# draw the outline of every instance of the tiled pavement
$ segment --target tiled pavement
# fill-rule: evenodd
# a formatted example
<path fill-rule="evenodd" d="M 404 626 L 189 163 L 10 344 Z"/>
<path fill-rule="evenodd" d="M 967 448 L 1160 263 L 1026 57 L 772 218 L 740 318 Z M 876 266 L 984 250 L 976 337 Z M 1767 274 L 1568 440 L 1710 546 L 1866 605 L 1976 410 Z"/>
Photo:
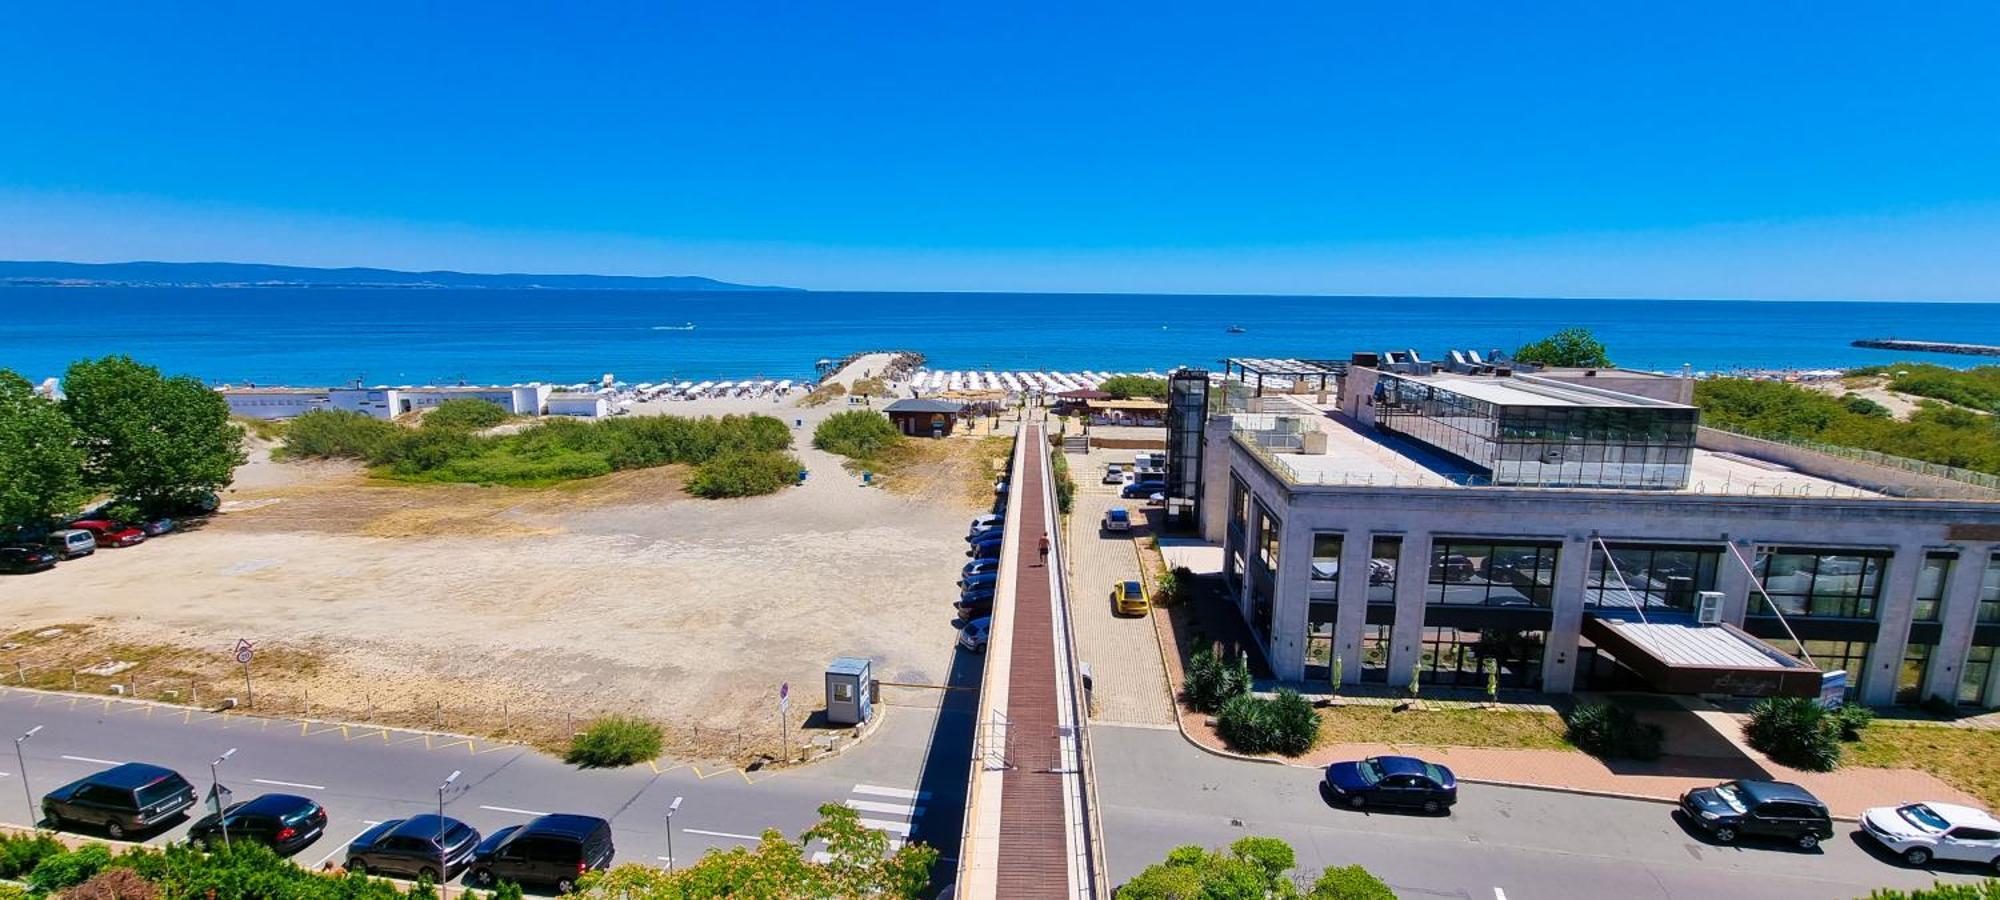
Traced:
<path fill-rule="evenodd" d="M 1106 509 L 1121 504 L 1132 510 L 1140 523 L 1139 502 L 1118 499 L 1116 486 L 1100 484 L 1106 461 L 1130 462 L 1134 450 L 1094 450 L 1088 455 L 1069 454 L 1067 458 L 1078 488 L 1068 529 L 1069 573 L 1073 596 L 1072 616 L 1080 660 L 1091 664 L 1093 679 L 1093 720 L 1104 723 L 1172 727 L 1175 714 L 1155 634 L 1146 619 L 1114 616 L 1108 595 L 1113 582 L 1140 578 L 1138 555 L 1131 536 L 1101 533 L 1099 525 Z M 1141 524 L 1135 534 L 1145 534 Z"/>

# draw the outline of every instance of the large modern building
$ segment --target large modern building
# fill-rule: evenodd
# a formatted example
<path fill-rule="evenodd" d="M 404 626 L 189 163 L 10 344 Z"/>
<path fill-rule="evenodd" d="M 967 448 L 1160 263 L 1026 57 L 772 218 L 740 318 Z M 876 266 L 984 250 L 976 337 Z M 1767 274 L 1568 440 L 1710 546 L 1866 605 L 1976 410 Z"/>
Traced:
<path fill-rule="evenodd" d="M 1223 572 L 1253 635 L 1280 681 L 1324 685 L 1338 665 L 1342 681 L 1484 686 L 1490 669 L 1502 685 L 1556 692 L 1618 688 L 1751 696 L 1844 690 L 1848 699 L 1876 706 L 1938 697 L 1973 706 L 2000 706 L 2000 559 L 2000 490 L 1987 483 L 1887 460 L 1841 457 L 1700 427 L 1688 378 L 1615 370 L 1517 371 L 1503 365 L 1431 366 L 1404 354 L 1357 354 L 1346 364 L 1225 366 L 1224 406 L 1209 419 L 1203 443 L 1201 527 L 1224 551 Z"/>

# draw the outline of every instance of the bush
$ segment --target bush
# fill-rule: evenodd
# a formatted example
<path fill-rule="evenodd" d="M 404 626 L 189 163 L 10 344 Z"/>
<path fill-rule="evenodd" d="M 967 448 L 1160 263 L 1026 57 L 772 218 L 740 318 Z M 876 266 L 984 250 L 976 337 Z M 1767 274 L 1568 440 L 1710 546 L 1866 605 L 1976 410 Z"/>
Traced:
<path fill-rule="evenodd" d="M 1248 693 L 1237 695 L 1224 703 L 1217 717 L 1218 732 L 1233 747 L 1247 753 L 1274 752 L 1289 756 L 1297 756 L 1309 750 L 1318 737 L 1319 715 L 1297 692 L 1282 688 L 1273 699 L 1264 699 Z"/>
<path fill-rule="evenodd" d="M 1307 900 L 1394 900 L 1395 894 L 1386 883 L 1359 865 L 1349 865 L 1342 867 L 1327 867 L 1312 885 L 1306 895 Z"/>
<path fill-rule="evenodd" d="M 636 717 L 611 716 L 592 721 L 584 731 L 573 736 L 564 761 L 582 767 L 595 768 L 627 766 L 657 758 L 663 751 L 663 733 L 659 726 Z"/>
<path fill-rule="evenodd" d="M 1609 703 L 1590 703 L 1573 708 L 1565 717 L 1567 739 L 1584 752 L 1607 759 L 1653 760 L 1660 755 L 1664 731 L 1658 724 L 1640 722 L 1631 710 Z"/>
<path fill-rule="evenodd" d="M 1763 699 L 1752 707 L 1750 720 L 1744 727 L 1744 734 L 1750 745 L 1780 764 L 1810 771 L 1830 771 L 1838 767 L 1841 756 L 1840 738 L 1842 725 L 1836 716 L 1810 698 L 1784 697 Z"/>
<path fill-rule="evenodd" d="M 1231 699 L 1248 693 L 1251 682 L 1246 659 L 1239 655 L 1233 660 L 1224 660 L 1205 647 L 1193 654 L 1188 661 L 1183 689 L 1184 698 L 1190 707 L 1198 712 L 1211 713 L 1218 711 Z"/>
<path fill-rule="evenodd" d="M 76 886 L 88 880 L 110 864 L 113 858 L 108 848 L 101 844 L 89 844 L 75 850 L 44 856 L 26 878 L 31 890 L 39 894 L 45 894 Z"/>
<path fill-rule="evenodd" d="M 67 852 L 65 846 L 51 836 L 40 834 L 28 835 L 0 835 L 0 879 L 18 880 L 35 869 L 43 858 Z"/>
<path fill-rule="evenodd" d="M 490 401 L 474 398 L 455 398 L 441 402 L 422 417 L 423 428 L 448 428 L 470 430 L 489 428 L 507 421 L 511 416 L 504 408 Z"/>
<path fill-rule="evenodd" d="M 815 428 L 813 446 L 819 449 L 857 460 L 872 459 L 902 440 L 903 436 L 887 417 L 871 410 L 851 410 L 830 415 Z"/>
<path fill-rule="evenodd" d="M 685 486 L 691 494 L 710 499 L 768 494 L 795 483 L 804 465 L 790 453 L 774 451 L 730 452 L 698 465 Z"/>
<path fill-rule="evenodd" d="M 1116 399 L 1141 399 L 1166 400 L 1168 395 L 1168 382 L 1164 379 L 1128 375 L 1109 378 L 1102 382 L 1098 389 L 1108 393 Z"/>
<path fill-rule="evenodd" d="M 113 867 L 105 869 L 81 884 L 62 893 L 62 900 L 154 900 L 159 894 L 154 885 L 129 868 Z"/>
<path fill-rule="evenodd" d="M 1845 704 L 1832 711 L 1832 715 L 1838 727 L 1840 739 L 1845 742 L 1852 742 L 1861 740 L 1866 730 L 1875 717 L 1871 709 L 1855 704 Z"/>
<path fill-rule="evenodd" d="M 1055 492 L 1060 513 L 1068 515 L 1072 510 L 1076 487 L 1064 454 L 1058 451 L 1052 454 L 1052 465 L 1055 481 Z"/>
<path fill-rule="evenodd" d="M 376 461 L 404 436 L 407 430 L 393 423 L 358 412 L 342 410 L 315 410 L 296 417 L 286 427 L 281 451 L 283 456 L 293 458 L 343 458 Z"/>

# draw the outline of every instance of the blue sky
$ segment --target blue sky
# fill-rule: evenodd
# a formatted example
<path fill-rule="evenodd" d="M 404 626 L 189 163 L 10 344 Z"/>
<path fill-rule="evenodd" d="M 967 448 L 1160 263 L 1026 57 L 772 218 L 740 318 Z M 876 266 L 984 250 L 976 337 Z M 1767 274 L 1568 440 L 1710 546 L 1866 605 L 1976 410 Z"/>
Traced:
<path fill-rule="evenodd" d="M 1694 3 L 1066 4 L 862 3 L 508 5 L 488 4 L 130 4 L 17 6 L 0 34 L 0 258 L 211 259 L 483 270 L 684 273 L 830 289 L 987 289 L 2000 300 L 2000 4 Z"/>

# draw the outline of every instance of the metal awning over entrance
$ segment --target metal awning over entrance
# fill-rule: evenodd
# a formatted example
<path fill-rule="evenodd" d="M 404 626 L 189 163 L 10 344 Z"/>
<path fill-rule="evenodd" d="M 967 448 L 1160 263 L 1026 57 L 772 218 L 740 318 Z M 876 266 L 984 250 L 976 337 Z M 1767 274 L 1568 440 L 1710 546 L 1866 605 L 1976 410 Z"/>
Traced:
<path fill-rule="evenodd" d="M 1742 630 L 1726 624 L 1702 625 L 1686 614 L 1665 614 L 1659 611 L 1643 615 L 1632 609 L 1598 609 L 1585 612 L 1581 634 L 1662 693 L 1820 697 L 1822 673 L 1816 668 L 1786 654 Z"/>

